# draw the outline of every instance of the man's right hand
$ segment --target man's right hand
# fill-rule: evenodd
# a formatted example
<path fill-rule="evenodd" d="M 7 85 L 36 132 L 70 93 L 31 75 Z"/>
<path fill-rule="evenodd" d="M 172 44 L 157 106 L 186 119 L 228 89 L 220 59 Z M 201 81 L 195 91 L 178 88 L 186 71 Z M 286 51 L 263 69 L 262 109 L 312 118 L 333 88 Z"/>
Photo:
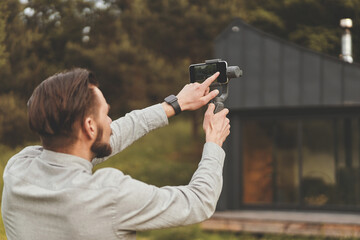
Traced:
<path fill-rule="evenodd" d="M 205 132 L 206 136 L 206 142 L 213 142 L 217 144 L 218 144 L 221 148 L 224 141 L 225 141 L 227 137 L 230 133 L 230 122 L 228 118 L 226 117 L 229 112 L 229 110 L 225 108 L 221 111 L 215 114 L 214 113 L 215 105 L 212 103 L 210 103 L 204 117 L 203 128 Z"/>

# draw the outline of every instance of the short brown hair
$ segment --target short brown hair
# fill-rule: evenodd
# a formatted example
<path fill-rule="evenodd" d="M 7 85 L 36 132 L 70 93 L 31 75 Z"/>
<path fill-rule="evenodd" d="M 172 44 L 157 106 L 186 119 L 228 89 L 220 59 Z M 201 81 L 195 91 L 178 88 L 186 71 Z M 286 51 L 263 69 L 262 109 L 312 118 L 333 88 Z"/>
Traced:
<path fill-rule="evenodd" d="M 81 124 L 86 116 L 94 112 L 94 107 L 97 104 L 94 90 L 91 86 L 98 86 L 98 83 L 94 75 L 86 69 L 77 68 L 72 70 L 58 73 L 44 80 L 34 91 L 28 102 L 28 112 L 30 128 L 34 131 L 39 134 L 45 148 L 50 148 L 63 147 L 72 143 L 75 139 L 75 132 L 74 125 L 79 119 Z"/>

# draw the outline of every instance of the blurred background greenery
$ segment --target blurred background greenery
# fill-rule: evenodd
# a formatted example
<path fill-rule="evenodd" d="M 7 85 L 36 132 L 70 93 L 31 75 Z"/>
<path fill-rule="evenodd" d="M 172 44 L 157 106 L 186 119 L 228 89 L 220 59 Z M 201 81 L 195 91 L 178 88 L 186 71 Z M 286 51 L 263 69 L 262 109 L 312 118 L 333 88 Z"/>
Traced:
<path fill-rule="evenodd" d="M 339 25 L 340 18 L 349 17 L 353 19 L 354 27 L 352 31 L 354 43 L 359 42 L 360 34 L 360 0 L 251 0 L 193 0 L 68 0 L 0 0 L 0 142 L 11 147 L 22 145 L 27 141 L 37 139 L 28 130 L 26 120 L 26 103 L 34 88 L 47 77 L 65 69 L 76 67 L 87 67 L 96 74 L 101 84 L 101 88 L 111 106 L 111 117 L 116 118 L 133 109 L 140 108 L 159 102 L 170 93 L 177 93 L 188 80 L 188 64 L 201 62 L 213 57 L 213 41 L 233 19 L 238 18 L 264 31 L 317 51 L 336 56 L 340 53 L 340 45 L 341 29 Z M 354 44 L 354 61 L 360 56 L 360 44 Z"/>
<path fill-rule="evenodd" d="M 0 0 L 0 143 L 14 147 L 36 139 L 27 128 L 26 111 L 26 103 L 34 88 L 47 77 L 65 69 L 76 67 L 84 67 L 93 71 L 100 81 L 102 90 L 112 106 L 110 116 L 116 118 L 133 109 L 140 108 L 159 102 L 170 93 L 177 93 L 188 80 L 188 67 L 190 63 L 197 63 L 213 57 L 213 44 L 216 37 L 236 18 L 241 18 L 246 22 L 264 31 L 317 51 L 335 56 L 339 56 L 341 32 L 339 22 L 341 18 L 348 17 L 353 18 L 354 26 L 352 30 L 354 43 L 359 42 L 360 34 L 360 0 L 251 0 L 199 0 L 195 1 L 185 0 L 47 0 Z M 353 45 L 354 60 L 357 61 L 360 51 L 359 43 Z M 192 120 L 194 126 L 198 125 L 197 120 Z"/>
<path fill-rule="evenodd" d="M 195 1 L 183 0 L 0 0 L 0 177 L 8 159 L 25 145 L 38 141 L 37 136 L 31 133 L 27 124 L 26 103 L 34 88 L 47 77 L 65 69 L 76 67 L 83 67 L 92 70 L 100 81 L 102 91 L 111 105 L 111 118 L 118 118 L 133 109 L 145 107 L 158 102 L 171 93 L 177 93 L 188 80 L 188 65 L 213 58 L 213 44 L 216 37 L 236 18 L 241 18 L 246 22 L 264 31 L 308 48 L 337 57 L 340 52 L 340 40 L 342 31 L 339 26 L 340 18 L 352 17 L 354 26 L 352 30 L 353 42 L 360 42 L 360 0 L 199 0 Z M 115 167 L 134 177 L 157 186 L 187 184 L 197 164 L 203 143 L 201 131 L 202 110 L 189 114 L 184 114 L 173 122 L 170 126 L 150 134 L 122 153 L 97 167 Z M 355 43 L 353 49 L 354 62 L 358 61 L 360 54 L 360 45 Z M 194 238 L 203 239 L 201 231 L 194 227 L 186 231 L 197 234 Z M 0 227 L 0 238 L 5 239 L 3 227 Z M 154 239 L 146 233 L 142 239 Z M 0 183 L 2 189 L 2 177 Z"/>

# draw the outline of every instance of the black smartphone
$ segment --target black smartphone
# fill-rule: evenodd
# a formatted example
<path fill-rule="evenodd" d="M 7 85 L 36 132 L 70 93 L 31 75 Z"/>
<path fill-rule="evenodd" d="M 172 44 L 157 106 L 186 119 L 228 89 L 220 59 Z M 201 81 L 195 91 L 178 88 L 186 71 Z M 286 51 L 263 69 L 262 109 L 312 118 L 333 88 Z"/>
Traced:
<path fill-rule="evenodd" d="M 204 63 L 196 64 L 192 64 L 189 66 L 190 80 L 191 83 L 198 82 L 202 82 L 212 75 L 217 72 L 221 72 L 217 80 L 218 83 L 226 83 L 227 81 L 227 71 L 226 73 L 227 67 L 227 63 L 226 61 L 218 60 L 214 60 L 216 61 L 211 61 Z"/>

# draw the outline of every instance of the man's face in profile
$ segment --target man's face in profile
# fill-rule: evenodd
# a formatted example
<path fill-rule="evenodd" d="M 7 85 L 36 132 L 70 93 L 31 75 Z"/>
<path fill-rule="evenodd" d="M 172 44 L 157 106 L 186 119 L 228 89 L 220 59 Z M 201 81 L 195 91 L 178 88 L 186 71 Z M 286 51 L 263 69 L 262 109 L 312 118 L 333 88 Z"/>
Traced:
<path fill-rule="evenodd" d="M 96 158 L 100 158 L 109 156 L 112 152 L 112 149 L 110 145 L 109 141 L 103 141 L 103 128 L 99 126 L 98 127 L 98 133 L 95 141 L 92 145 L 91 147 L 91 151 L 94 153 Z"/>
<path fill-rule="evenodd" d="M 94 87 L 94 90 L 97 97 L 98 103 L 98 115 L 96 118 L 97 125 L 97 129 L 98 129 L 96 138 L 94 142 L 91 147 L 91 151 L 94 153 L 96 158 L 100 158 L 108 156 L 112 153 L 112 149 L 110 145 L 110 136 L 112 135 L 112 131 L 110 125 L 112 121 L 110 117 L 108 116 L 109 110 L 110 108 L 105 99 L 101 91 L 96 87 Z"/>

